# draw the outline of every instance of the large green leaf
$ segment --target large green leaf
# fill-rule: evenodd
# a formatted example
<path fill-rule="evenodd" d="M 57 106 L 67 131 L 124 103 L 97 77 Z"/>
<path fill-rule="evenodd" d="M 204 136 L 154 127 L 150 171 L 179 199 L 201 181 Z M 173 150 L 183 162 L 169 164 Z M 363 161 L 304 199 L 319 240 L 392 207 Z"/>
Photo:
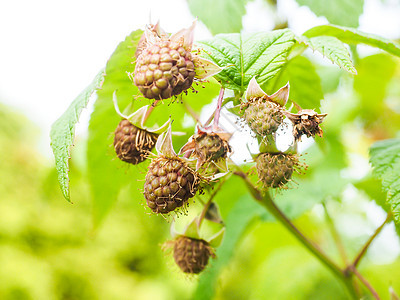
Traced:
<path fill-rule="evenodd" d="M 319 110 L 320 102 L 323 98 L 323 94 L 320 79 L 312 63 L 306 57 L 298 56 L 289 61 L 281 70 L 276 77 L 269 81 L 263 88 L 270 94 L 277 91 L 277 90 L 288 82 L 290 83 L 290 88 L 289 99 L 297 103 L 304 108 L 315 109 Z"/>
<path fill-rule="evenodd" d="M 334 63 L 340 67 L 353 74 L 358 74 L 353 64 L 348 50 L 345 46 L 341 41 L 334 37 L 326 36 L 317 36 L 309 39 L 305 37 L 300 37 L 299 40 L 303 43 L 310 47 L 312 50 L 320 52 L 323 56 L 329 59 Z"/>
<path fill-rule="evenodd" d="M 359 23 L 359 17 L 363 11 L 364 0 L 331 0 L 327 1 L 313 0 L 295 0 L 301 5 L 305 5 L 309 7 L 317 16 L 325 16 L 329 22 L 334 24 L 341 25 L 345 26 L 358 27 Z"/>
<path fill-rule="evenodd" d="M 373 144 L 370 149 L 370 161 L 374 169 L 374 173 L 378 178 L 382 179 L 382 186 L 387 192 L 387 202 L 391 207 L 396 223 L 400 223 L 400 138 L 396 139 L 392 139 L 380 141 Z"/>
<path fill-rule="evenodd" d="M 200 19 L 205 24 L 212 34 L 225 33 L 231 33 L 240 32 L 242 28 L 242 18 L 246 11 L 245 6 L 248 0 L 237 0 L 233 1 L 229 0 L 221 0 L 217 1 L 211 0 L 188 0 L 189 8 L 192 14 Z"/>
<path fill-rule="evenodd" d="M 55 158 L 56 169 L 57 169 L 59 183 L 63 194 L 66 200 L 70 201 L 69 182 L 68 171 L 69 173 L 69 165 L 68 161 L 70 157 L 70 149 L 74 140 L 75 126 L 79 119 L 81 112 L 87 105 L 90 97 L 96 89 L 100 88 L 104 77 L 104 70 L 101 70 L 96 76 L 90 85 L 75 99 L 64 113 L 52 126 L 50 134 L 51 145 Z"/>
<path fill-rule="evenodd" d="M 396 69 L 396 64 L 392 56 L 385 53 L 380 53 L 362 58 L 359 62 L 358 66 L 359 74 L 354 79 L 354 89 L 359 94 L 362 104 L 358 112 L 359 115 L 364 118 L 366 123 L 376 122 L 380 117 L 381 119 L 385 106 L 384 100 L 386 96 L 387 87 L 389 86 L 390 81 L 394 74 Z"/>
<path fill-rule="evenodd" d="M 112 134 L 120 120 L 114 109 L 112 99 L 112 95 L 115 90 L 118 90 L 118 98 L 120 106 L 123 107 L 129 103 L 134 95 L 138 94 L 138 90 L 131 82 L 126 73 L 134 71 L 134 65 L 131 63 L 134 59 L 134 54 L 139 40 L 143 32 L 139 30 L 133 32 L 122 42 L 118 46 L 106 65 L 106 75 L 102 89 L 97 92 L 97 98 L 89 125 L 89 132 L 87 153 L 88 173 L 93 199 L 93 214 L 96 227 L 111 208 L 117 197 L 120 189 L 126 181 L 126 176 L 135 180 L 139 179 L 139 172 L 135 172 L 138 168 L 132 168 L 128 169 L 127 165 L 117 159 L 113 151 L 112 142 L 113 138 Z"/>
<path fill-rule="evenodd" d="M 399 57 L 400 55 L 400 45 L 393 41 L 382 37 L 377 35 L 365 33 L 361 31 L 351 28 L 339 26 L 329 25 L 322 25 L 311 28 L 302 35 L 310 38 L 317 36 L 333 36 L 337 38 L 343 42 L 350 44 L 358 44 L 360 43 L 379 48 Z"/>
<path fill-rule="evenodd" d="M 217 280 L 219 275 L 222 270 L 230 261 L 235 252 L 235 249 L 239 240 L 243 233 L 255 216 L 263 214 L 264 208 L 257 203 L 249 194 L 241 197 L 235 204 L 228 216 L 225 223 L 226 225 L 226 230 L 223 242 L 217 250 L 217 259 L 212 261 L 207 271 L 201 274 L 197 288 L 193 297 L 194 300 L 213 299 L 217 285 Z"/>
<path fill-rule="evenodd" d="M 198 43 L 202 49 L 205 57 L 213 61 L 218 65 L 226 68 L 214 77 L 226 88 L 236 90 L 244 93 L 251 78 L 256 75 L 258 83 L 262 85 L 267 81 L 275 76 L 284 65 L 286 63 L 289 52 L 295 43 L 295 38 L 293 33 L 289 29 L 280 30 L 250 34 L 224 34 L 216 35 L 213 39 L 199 42 Z"/>
<path fill-rule="evenodd" d="M 143 32 L 139 30 L 133 32 L 119 45 L 107 63 L 105 80 L 102 89 L 97 93 L 98 97 L 90 120 L 87 156 L 88 160 L 88 169 L 94 205 L 93 211 L 95 225 L 99 224 L 111 209 L 117 198 L 120 189 L 128 183 L 135 185 L 136 189 L 141 189 L 146 170 L 146 162 L 134 167 L 122 162 L 116 157 L 113 147 L 113 133 L 119 122 L 120 118 L 115 111 L 112 100 L 114 91 L 117 90 L 117 96 L 119 105 L 122 111 L 132 102 L 135 109 L 152 103 L 148 100 L 143 98 L 138 90 L 129 78 L 126 73 L 135 71 L 134 56 L 137 44 Z M 173 121 L 173 130 L 187 132 L 184 136 L 174 137 L 174 145 L 177 151 L 194 131 L 194 123 L 187 127 L 184 121 L 186 113 L 185 107 L 181 102 L 191 106 L 194 111 L 199 112 L 204 105 L 210 103 L 214 97 L 218 95 L 219 86 L 214 79 L 202 84 L 205 88 L 194 87 L 199 91 L 195 93 L 190 92 L 178 101 L 166 100 L 154 109 L 146 124 L 150 127 L 156 124 L 161 125 L 171 117 Z M 142 197 L 133 201 L 143 201 Z"/>

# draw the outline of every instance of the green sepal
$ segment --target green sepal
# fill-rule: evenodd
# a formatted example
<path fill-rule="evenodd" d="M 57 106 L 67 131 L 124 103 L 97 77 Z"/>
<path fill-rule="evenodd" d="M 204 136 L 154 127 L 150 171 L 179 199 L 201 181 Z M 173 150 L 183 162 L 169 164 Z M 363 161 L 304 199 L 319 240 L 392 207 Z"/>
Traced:
<path fill-rule="evenodd" d="M 214 235 L 208 239 L 209 244 L 214 248 L 216 248 L 220 246 L 223 240 L 224 235 L 225 231 L 225 227 L 218 232 Z"/>
<path fill-rule="evenodd" d="M 198 225 L 198 217 L 196 217 L 188 224 L 183 233 L 184 236 L 195 239 L 200 239 L 200 235 Z"/>

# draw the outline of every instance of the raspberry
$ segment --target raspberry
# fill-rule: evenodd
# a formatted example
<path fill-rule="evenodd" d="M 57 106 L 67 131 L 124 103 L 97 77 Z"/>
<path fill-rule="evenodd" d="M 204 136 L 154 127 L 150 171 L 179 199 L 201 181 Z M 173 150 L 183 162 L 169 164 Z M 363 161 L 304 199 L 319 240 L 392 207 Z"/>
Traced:
<path fill-rule="evenodd" d="M 217 159 L 226 157 L 227 153 L 230 152 L 230 147 L 226 141 L 221 138 L 218 134 L 214 133 L 199 133 L 193 137 L 195 144 L 195 155 L 203 162 L 215 161 Z"/>
<path fill-rule="evenodd" d="M 280 188 L 290 180 L 293 172 L 296 166 L 298 166 L 298 159 L 296 155 L 281 153 L 262 153 L 257 156 L 256 161 L 256 167 L 259 179 L 266 188 Z"/>
<path fill-rule="evenodd" d="M 198 176 L 194 171 L 190 169 L 186 162 L 178 157 L 166 157 L 161 155 L 153 160 L 148 169 L 145 180 L 144 191 L 144 195 L 147 201 L 147 205 L 151 208 L 153 212 L 165 214 L 175 210 L 175 209 L 184 205 L 188 200 L 194 196 L 197 190 L 199 182 Z"/>
<path fill-rule="evenodd" d="M 171 41 L 167 37 L 163 37 L 153 43 L 150 43 L 146 48 L 141 50 L 140 54 L 137 59 L 134 75 L 134 82 L 144 96 L 149 99 L 166 99 L 179 94 L 191 87 L 195 76 L 195 67 L 190 49 L 185 49 L 183 42 Z"/>
<path fill-rule="evenodd" d="M 244 110 L 244 118 L 247 123 L 253 132 L 261 136 L 265 136 L 270 134 L 276 132 L 279 126 L 283 121 L 282 107 L 275 103 L 271 101 L 260 98 L 256 98 L 247 103 L 243 106 Z"/>
<path fill-rule="evenodd" d="M 173 256 L 176 263 L 183 272 L 193 274 L 197 274 L 204 270 L 208 263 L 210 256 L 215 257 L 214 251 L 213 250 L 209 243 L 202 239 L 195 239 L 184 236 L 180 236 L 173 241 L 174 246 L 173 251 Z"/>
<path fill-rule="evenodd" d="M 117 155 L 120 160 L 133 164 L 137 164 L 144 161 L 146 158 L 148 153 L 152 150 L 155 145 L 158 135 L 139 128 L 132 124 L 126 119 L 122 119 L 118 125 L 115 131 L 114 143 L 114 147 Z"/>

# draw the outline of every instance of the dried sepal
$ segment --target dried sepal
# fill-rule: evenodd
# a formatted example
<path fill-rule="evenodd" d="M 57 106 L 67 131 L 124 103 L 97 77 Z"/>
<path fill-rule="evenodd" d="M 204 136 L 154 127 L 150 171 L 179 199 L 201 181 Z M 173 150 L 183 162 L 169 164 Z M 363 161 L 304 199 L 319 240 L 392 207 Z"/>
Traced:
<path fill-rule="evenodd" d="M 308 137 L 313 137 L 317 135 L 321 137 L 323 136 L 323 132 L 319 125 L 322 123 L 327 114 L 319 114 L 313 110 L 309 109 L 302 109 L 296 114 L 285 111 L 284 113 L 287 118 L 293 123 L 293 134 L 295 141 L 301 140 L 301 137 L 304 133 Z"/>
<path fill-rule="evenodd" d="M 285 85 L 285 86 L 281 88 L 276 92 L 273 94 L 269 96 L 269 100 L 283 107 L 285 106 L 288 100 L 290 87 L 289 82 Z"/>
<path fill-rule="evenodd" d="M 261 88 L 257 81 L 256 82 L 255 75 L 250 81 L 246 91 L 245 99 L 248 101 L 259 98 L 267 98 L 268 96 Z"/>
<path fill-rule="evenodd" d="M 171 126 L 169 126 L 167 130 L 157 139 L 156 148 L 157 153 L 160 154 L 164 155 L 166 157 L 171 158 L 178 157 L 173 147 L 172 141 L 172 137 Z"/>

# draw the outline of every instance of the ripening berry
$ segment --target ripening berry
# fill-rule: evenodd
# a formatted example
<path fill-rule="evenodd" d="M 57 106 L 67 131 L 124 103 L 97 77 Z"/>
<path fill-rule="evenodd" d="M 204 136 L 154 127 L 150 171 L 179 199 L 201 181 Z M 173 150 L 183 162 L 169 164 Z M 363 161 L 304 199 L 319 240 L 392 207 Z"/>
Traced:
<path fill-rule="evenodd" d="M 158 41 L 149 45 L 141 51 L 137 59 L 134 75 L 134 82 L 144 96 L 149 99 L 166 99 L 179 94 L 191 87 L 196 74 L 191 52 L 183 47 L 183 42 L 171 41 L 166 38 L 163 38 Z"/>
<path fill-rule="evenodd" d="M 183 272 L 191 274 L 197 274 L 204 270 L 208 263 L 210 257 L 216 257 L 213 250 L 209 243 L 202 239 L 195 239 L 184 236 L 180 236 L 173 241 L 173 256 L 176 263 Z"/>
<path fill-rule="evenodd" d="M 290 180 L 295 169 L 299 164 L 298 159 L 296 155 L 281 153 L 262 153 L 257 156 L 256 161 L 256 167 L 259 179 L 265 188 L 280 188 Z"/>
<path fill-rule="evenodd" d="M 261 98 L 257 98 L 249 102 L 244 105 L 244 118 L 246 122 L 253 132 L 260 136 L 264 136 L 268 135 L 277 131 L 278 127 L 282 124 L 283 120 L 282 107 L 275 103 L 265 99 Z"/>
<path fill-rule="evenodd" d="M 160 155 L 152 161 L 148 169 L 145 180 L 144 189 L 144 195 L 148 206 L 156 213 L 166 214 L 185 204 L 188 200 L 194 196 L 197 190 L 199 182 L 197 174 L 189 167 L 185 161 L 178 157 L 167 157 Z"/>
<path fill-rule="evenodd" d="M 132 124 L 126 119 L 122 119 L 118 125 L 115 131 L 114 142 L 114 147 L 117 155 L 120 160 L 133 164 L 137 164 L 144 161 L 148 155 L 154 147 L 157 140 L 158 135 L 139 128 Z"/>

